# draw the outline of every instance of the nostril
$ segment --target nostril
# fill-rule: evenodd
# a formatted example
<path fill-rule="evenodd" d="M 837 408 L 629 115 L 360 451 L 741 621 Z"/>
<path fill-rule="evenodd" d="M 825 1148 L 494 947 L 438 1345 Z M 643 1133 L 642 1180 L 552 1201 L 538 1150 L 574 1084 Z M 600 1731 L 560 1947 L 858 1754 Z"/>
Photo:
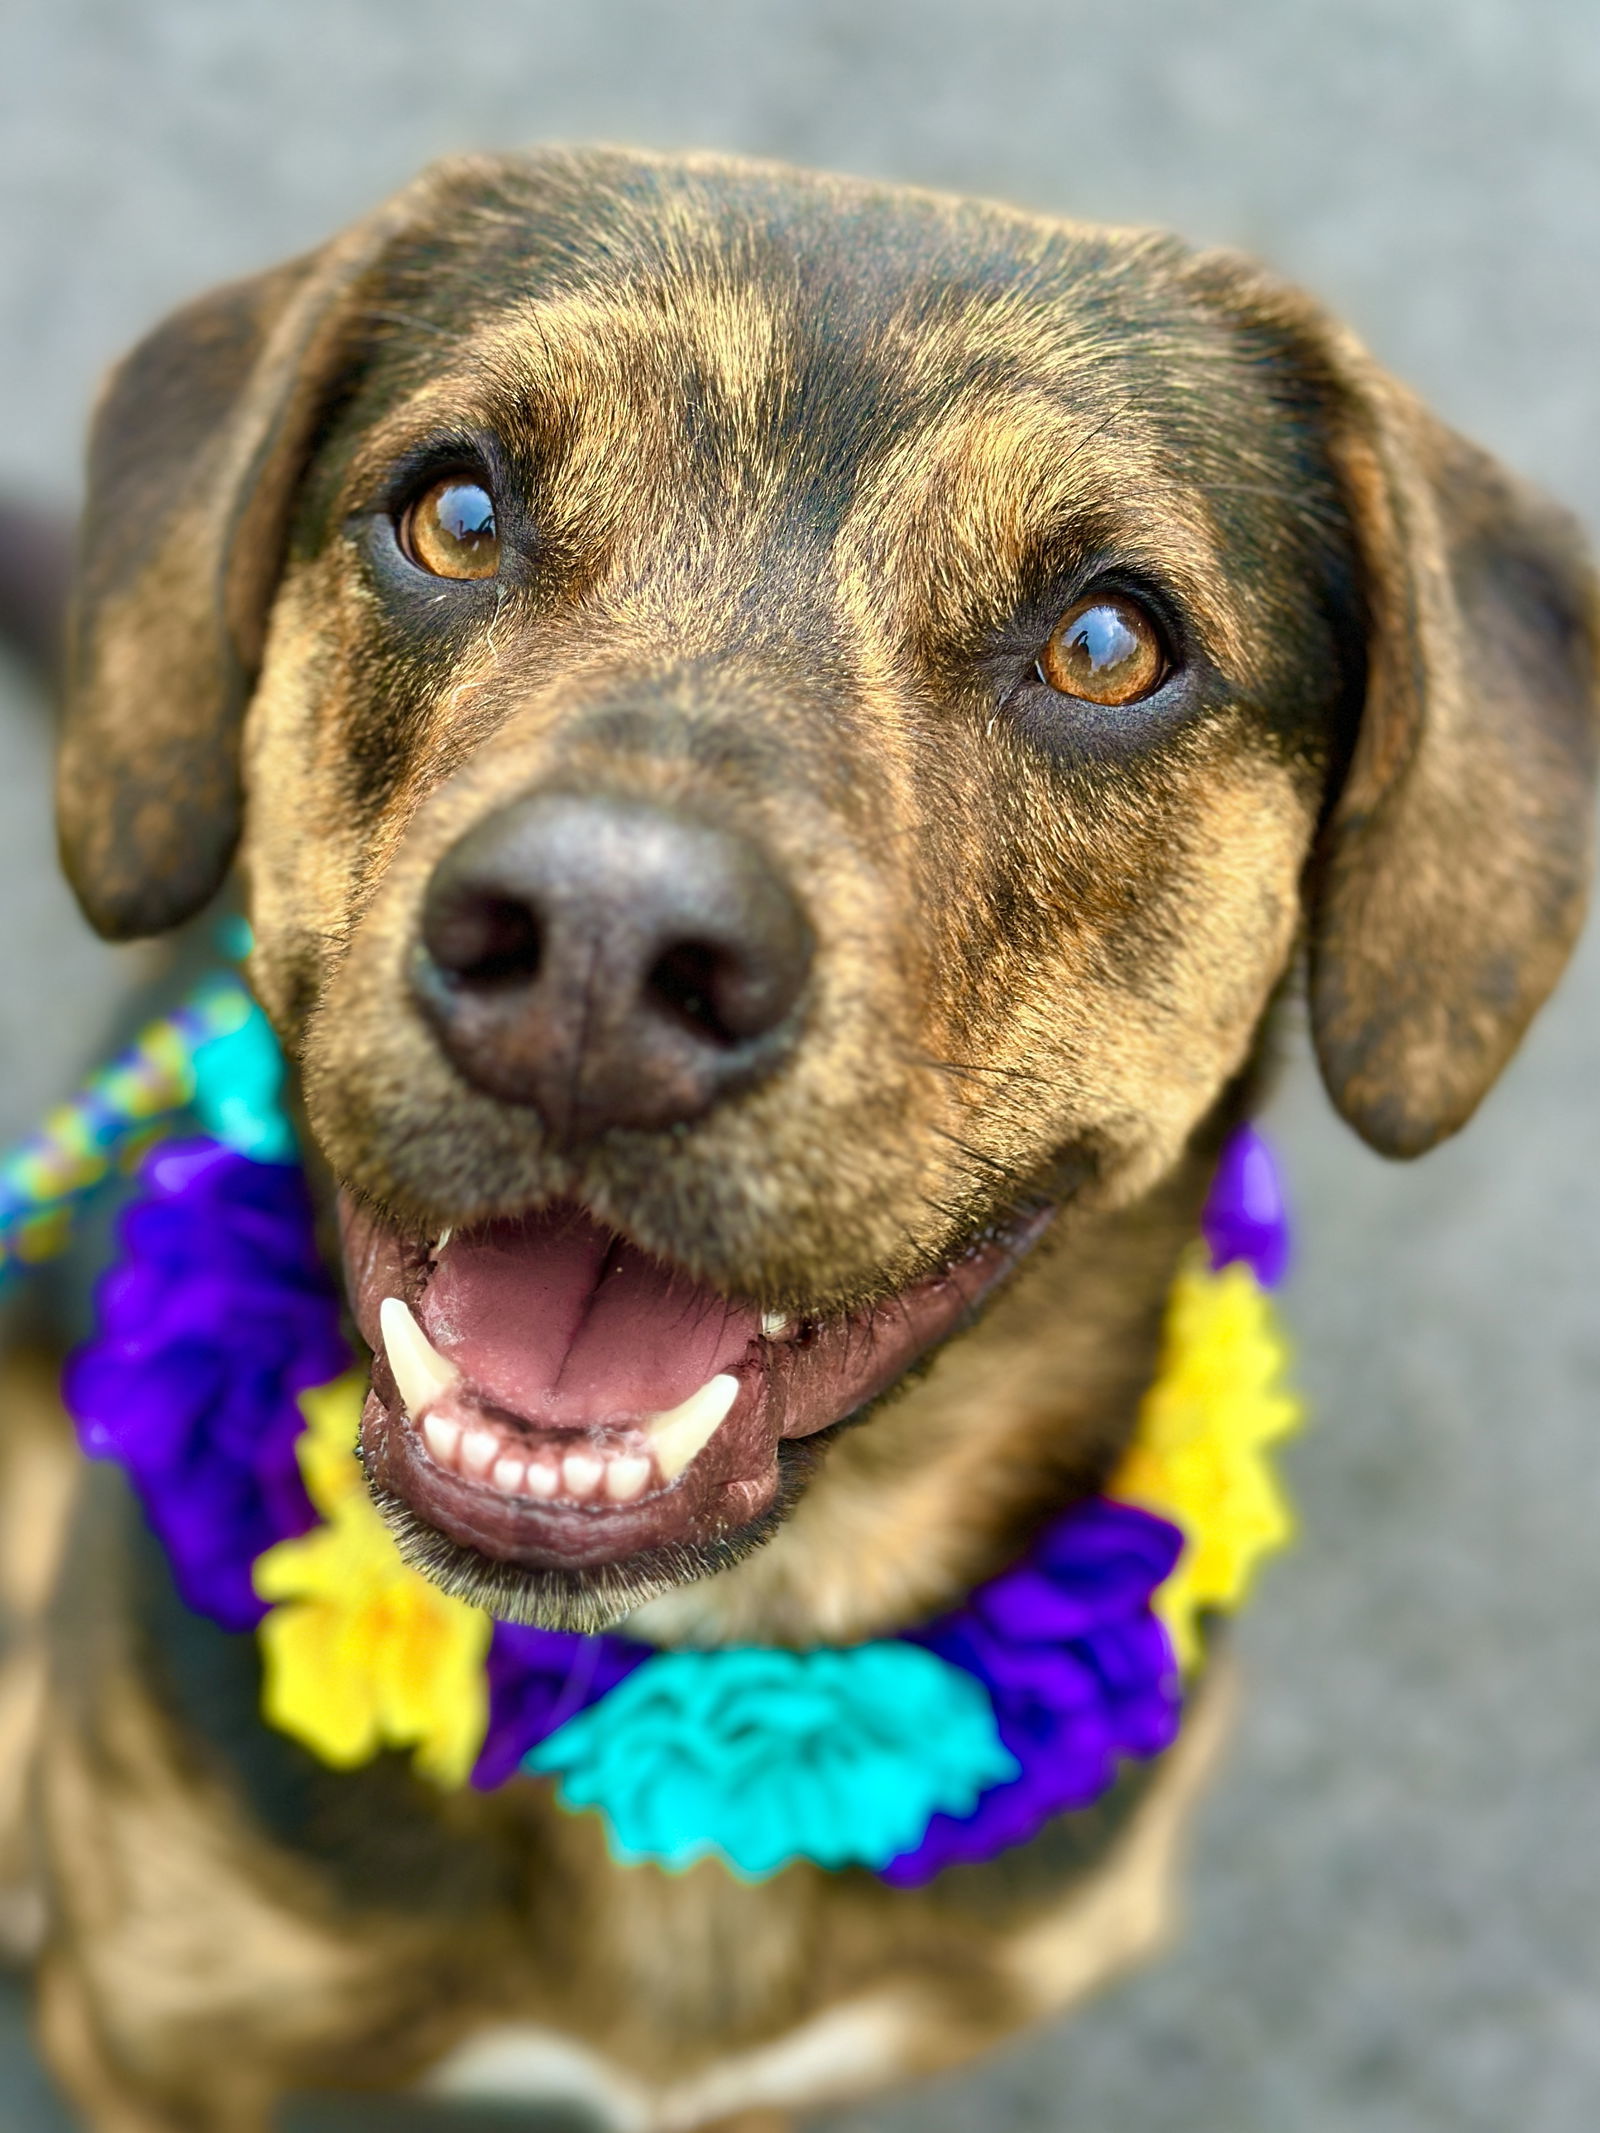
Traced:
<path fill-rule="evenodd" d="M 535 1107 L 557 1142 L 585 1140 L 616 1127 L 652 1131 L 697 1120 L 715 1104 L 774 1072 L 796 1043 L 814 943 L 807 915 L 763 848 L 745 836 L 640 799 L 550 792 L 513 801 L 476 824 L 437 860 L 426 890 L 409 974 L 414 1000 L 449 1062 L 469 1085 L 498 1100 Z"/>
<path fill-rule="evenodd" d="M 526 984 L 538 977 L 544 953 L 543 928 L 530 903 L 512 896 L 484 892 L 444 899 L 428 912 L 424 927 L 424 944 L 434 964 L 449 978 L 470 986 L 492 986 L 505 983 Z"/>
<path fill-rule="evenodd" d="M 694 1032 L 727 1049 L 737 1045 L 749 1032 L 738 1027 L 728 1011 L 734 1004 L 739 975 L 726 951 L 710 943 L 680 942 L 662 953 L 648 972 L 644 985 L 647 996 Z"/>

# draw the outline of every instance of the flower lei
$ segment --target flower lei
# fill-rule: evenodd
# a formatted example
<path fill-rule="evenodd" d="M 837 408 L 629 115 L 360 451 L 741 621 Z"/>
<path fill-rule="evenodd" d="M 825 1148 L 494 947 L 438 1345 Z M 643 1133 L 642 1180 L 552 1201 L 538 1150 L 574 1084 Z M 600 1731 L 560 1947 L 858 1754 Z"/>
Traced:
<path fill-rule="evenodd" d="M 402 1561 L 369 1498 L 353 1452 L 364 1388 L 340 1336 L 338 1297 L 315 1249 L 311 1206 L 277 1096 L 283 1068 L 264 1018 L 234 979 L 223 979 L 148 1031 L 0 1169 L 0 1271 L 60 1247 L 76 1200 L 144 1143 L 136 1196 L 117 1224 L 122 1257 L 98 1284 L 99 1331 L 69 1362 L 64 1388 L 86 1452 L 124 1467 L 190 1608 L 260 1642 L 265 1718 L 338 1769 L 407 1749 L 420 1776 L 444 1787 L 552 1780 L 565 1807 L 601 1815 L 615 1857 L 678 1869 L 708 1855 L 756 1881 L 801 1858 L 832 1868 L 860 1865 L 903 1887 L 1030 1840 L 1050 1819 L 1101 1798 L 1127 1759 L 1158 1755 L 1176 1736 L 1184 1678 L 1200 1664 L 1206 1616 L 1239 1606 L 1261 1558 L 1289 1538 L 1290 1518 L 1263 1454 L 1298 1418 L 1270 1299 L 1288 1256 L 1284 1207 L 1269 1149 L 1246 1127 L 1224 1149 L 1197 1245 L 1182 1265 L 1168 1305 L 1160 1369 L 1110 1491 L 1060 1512 L 1025 1556 L 935 1622 L 899 1636 L 836 1649 L 660 1651 L 616 1634 L 584 1636 L 503 1623 L 443 1593 Z M 206 1132 L 148 1146 L 154 1123 L 181 1108 Z"/>

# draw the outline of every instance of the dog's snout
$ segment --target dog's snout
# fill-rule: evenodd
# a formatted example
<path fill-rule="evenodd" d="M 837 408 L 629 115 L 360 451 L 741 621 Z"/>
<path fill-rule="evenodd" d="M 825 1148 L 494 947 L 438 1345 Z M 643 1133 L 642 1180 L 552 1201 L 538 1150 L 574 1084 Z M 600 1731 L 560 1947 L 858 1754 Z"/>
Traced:
<path fill-rule="evenodd" d="M 571 1142 L 617 1127 L 656 1129 L 691 1120 L 772 1069 L 792 1043 L 813 948 L 811 928 L 794 895 L 754 840 L 643 800 L 607 795 L 541 794 L 518 800 L 476 825 L 437 864 L 425 898 L 414 978 L 417 996 L 447 1055 L 469 1084 L 502 1100 L 534 1107 L 556 1138 Z"/>

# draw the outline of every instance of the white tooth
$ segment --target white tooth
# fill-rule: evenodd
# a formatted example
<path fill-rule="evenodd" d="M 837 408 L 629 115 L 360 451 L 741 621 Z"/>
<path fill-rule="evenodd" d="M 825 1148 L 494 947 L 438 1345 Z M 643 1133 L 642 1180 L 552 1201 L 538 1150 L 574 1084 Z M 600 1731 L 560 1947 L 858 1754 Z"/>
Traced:
<path fill-rule="evenodd" d="M 380 1334 L 402 1403 L 413 1420 L 419 1420 L 425 1411 L 452 1391 L 459 1382 L 459 1371 L 433 1348 L 407 1305 L 400 1298 L 390 1296 L 379 1305 Z"/>
<path fill-rule="evenodd" d="M 423 1421 L 422 1433 L 429 1451 L 438 1465 L 453 1469 L 457 1467 L 462 1425 L 445 1417 L 430 1413 Z"/>
<path fill-rule="evenodd" d="M 603 1476 L 605 1463 L 603 1459 L 587 1453 L 568 1453 L 562 1463 L 561 1474 L 566 1493 L 581 1499 L 591 1498 L 596 1492 Z"/>
<path fill-rule="evenodd" d="M 496 1488 L 504 1494 L 511 1495 L 522 1493 L 527 1470 L 525 1461 L 511 1457 L 501 1457 L 494 1463 L 491 1477 Z"/>
<path fill-rule="evenodd" d="M 524 1488 L 529 1495 L 545 1499 L 553 1498 L 558 1492 L 560 1487 L 560 1473 L 556 1467 L 543 1461 L 537 1460 L 529 1463 Z"/>
<path fill-rule="evenodd" d="M 642 1425 L 649 1438 L 664 1482 L 671 1483 L 685 1471 L 724 1421 L 739 1392 L 739 1378 L 729 1373 L 719 1373 L 675 1409 L 651 1417 Z"/>
<path fill-rule="evenodd" d="M 760 1324 L 763 1336 L 769 1339 L 779 1339 L 784 1337 L 793 1329 L 793 1320 L 789 1313 L 772 1311 L 762 1312 Z"/>
<path fill-rule="evenodd" d="M 500 1455 L 501 1441 L 493 1431 L 469 1427 L 464 1434 L 461 1452 L 461 1468 L 471 1479 L 486 1479 Z"/>
<path fill-rule="evenodd" d="M 654 1463 L 647 1457 L 635 1455 L 619 1455 L 608 1459 L 605 1470 L 605 1494 L 612 1500 L 618 1502 L 633 1501 L 643 1494 L 649 1483 Z"/>
<path fill-rule="evenodd" d="M 447 1225 L 440 1233 L 434 1244 L 432 1255 L 435 1259 L 443 1253 L 453 1236 L 454 1230 L 454 1225 Z"/>

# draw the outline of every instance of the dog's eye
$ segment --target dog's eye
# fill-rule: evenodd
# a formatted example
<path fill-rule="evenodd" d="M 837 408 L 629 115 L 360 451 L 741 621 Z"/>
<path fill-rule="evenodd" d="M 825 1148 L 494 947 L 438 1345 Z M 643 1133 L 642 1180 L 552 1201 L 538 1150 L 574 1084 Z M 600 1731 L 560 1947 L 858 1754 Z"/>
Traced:
<path fill-rule="evenodd" d="M 1080 600 L 1055 627 L 1040 657 L 1037 668 L 1041 679 L 1058 693 L 1090 703 L 1114 707 L 1133 703 L 1151 694 L 1165 677 L 1168 663 L 1161 636 L 1151 618 L 1139 604 L 1125 594 L 1100 592 Z"/>
<path fill-rule="evenodd" d="M 482 579 L 494 576 L 499 568 L 500 552 L 494 500 L 488 490 L 479 483 L 459 475 L 438 480 L 410 504 L 402 515 L 399 528 L 401 545 L 410 560 L 433 575 L 451 579 Z"/>

